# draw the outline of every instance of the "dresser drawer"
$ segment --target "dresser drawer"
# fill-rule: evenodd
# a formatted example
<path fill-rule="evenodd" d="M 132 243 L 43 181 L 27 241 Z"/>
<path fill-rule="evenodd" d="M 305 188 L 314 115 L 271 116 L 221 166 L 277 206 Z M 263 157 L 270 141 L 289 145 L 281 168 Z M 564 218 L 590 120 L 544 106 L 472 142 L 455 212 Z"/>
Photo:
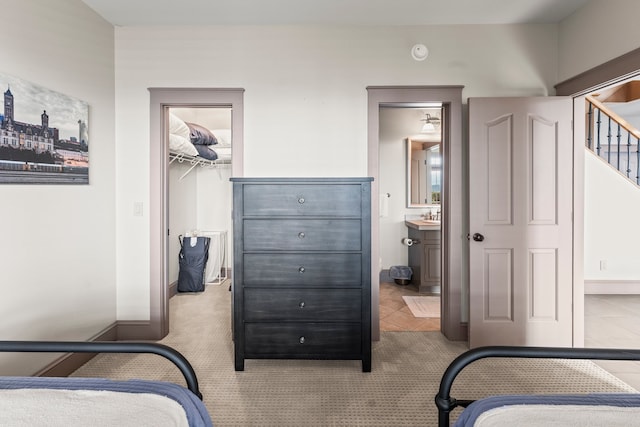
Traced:
<path fill-rule="evenodd" d="M 361 323 L 245 323 L 245 357 L 275 357 L 294 358 L 298 357 L 327 359 L 344 358 L 359 358 L 362 354 Z"/>
<path fill-rule="evenodd" d="M 280 320 L 303 321 L 352 321 L 359 322 L 361 318 L 362 295 L 360 289 L 281 289 L 245 288 L 244 295 L 244 315 L 245 321 L 276 321 Z"/>
<path fill-rule="evenodd" d="M 243 189 L 244 199 L 243 214 L 247 216 L 302 216 L 306 215 L 315 216 L 361 216 L 362 190 L 360 185 L 338 184 L 296 184 L 288 185 L 266 184 L 246 184 Z"/>
<path fill-rule="evenodd" d="M 325 286 L 330 285 L 337 286 L 361 286 L 362 274 L 362 256 L 358 253 L 323 253 L 301 254 L 255 253 L 249 253 L 244 255 L 243 283 L 247 286 L 270 286 L 274 285 L 283 286 Z"/>
<path fill-rule="evenodd" d="M 244 219 L 243 227 L 244 251 L 276 250 L 310 250 L 357 251 L 361 250 L 361 223 L 359 219 Z"/>

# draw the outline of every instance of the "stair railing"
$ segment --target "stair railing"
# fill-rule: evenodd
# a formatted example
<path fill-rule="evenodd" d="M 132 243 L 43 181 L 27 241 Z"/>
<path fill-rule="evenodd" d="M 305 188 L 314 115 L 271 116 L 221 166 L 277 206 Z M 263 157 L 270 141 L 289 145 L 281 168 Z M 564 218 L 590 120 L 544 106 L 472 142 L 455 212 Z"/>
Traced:
<path fill-rule="evenodd" d="M 586 146 L 634 183 L 640 186 L 640 151 L 639 147 L 640 131 L 633 126 L 594 97 L 589 95 L 586 99 L 587 105 L 587 113 Z"/>

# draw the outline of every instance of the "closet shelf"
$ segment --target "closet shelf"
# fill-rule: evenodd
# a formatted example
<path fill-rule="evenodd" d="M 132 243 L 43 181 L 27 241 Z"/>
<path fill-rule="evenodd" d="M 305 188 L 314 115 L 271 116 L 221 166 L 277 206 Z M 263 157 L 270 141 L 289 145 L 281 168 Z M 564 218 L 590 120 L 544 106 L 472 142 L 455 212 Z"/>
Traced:
<path fill-rule="evenodd" d="M 212 169 L 221 168 L 227 168 L 231 166 L 231 159 L 223 159 L 211 160 L 203 158 L 203 157 L 187 155 L 183 153 L 170 152 L 169 157 L 169 165 L 175 162 L 180 163 L 186 163 L 192 166 L 178 179 L 181 180 L 187 175 L 195 168 L 198 166 Z"/>

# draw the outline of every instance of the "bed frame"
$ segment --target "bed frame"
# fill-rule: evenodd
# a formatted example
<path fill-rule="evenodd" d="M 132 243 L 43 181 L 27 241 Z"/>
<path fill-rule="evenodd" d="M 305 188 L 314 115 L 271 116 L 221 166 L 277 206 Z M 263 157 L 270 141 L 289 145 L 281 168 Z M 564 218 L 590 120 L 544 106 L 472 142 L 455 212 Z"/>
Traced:
<path fill-rule="evenodd" d="M 167 359 L 175 365 L 181 372 L 185 380 L 189 390 L 202 400 L 202 395 L 199 390 L 198 382 L 196 374 L 193 368 L 186 358 L 178 351 L 168 346 L 161 344 L 146 342 L 123 341 L 117 342 L 92 342 L 52 341 L 0 341 L 0 352 L 38 352 L 63 353 L 142 353 L 159 355 Z"/>
<path fill-rule="evenodd" d="M 458 400 L 451 397 L 450 392 L 454 381 L 458 374 L 467 366 L 477 360 L 490 357 L 525 358 L 564 359 L 616 360 L 640 360 L 640 350 L 630 349 L 561 348 L 557 347 L 523 347 L 501 346 L 481 347 L 467 351 L 454 359 L 445 371 L 442 377 L 438 393 L 435 397 L 435 403 L 438 409 L 438 427 L 448 427 L 450 423 L 450 412 L 457 407 L 466 407 L 475 401 L 473 400 Z"/>

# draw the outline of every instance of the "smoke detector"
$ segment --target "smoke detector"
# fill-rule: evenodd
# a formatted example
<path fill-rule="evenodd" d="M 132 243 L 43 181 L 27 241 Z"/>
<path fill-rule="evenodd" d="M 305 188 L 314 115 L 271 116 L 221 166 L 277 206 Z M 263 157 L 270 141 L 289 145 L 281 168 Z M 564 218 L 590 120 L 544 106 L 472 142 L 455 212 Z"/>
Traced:
<path fill-rule="evenodd" d="M 428 56 L 429 52 L 428 48 L 423 44 L 417 44 L 412 47 L 411 51 L 411 55 L 413 59 L 417 61 L 421 61 L 425 60 Z"/>

